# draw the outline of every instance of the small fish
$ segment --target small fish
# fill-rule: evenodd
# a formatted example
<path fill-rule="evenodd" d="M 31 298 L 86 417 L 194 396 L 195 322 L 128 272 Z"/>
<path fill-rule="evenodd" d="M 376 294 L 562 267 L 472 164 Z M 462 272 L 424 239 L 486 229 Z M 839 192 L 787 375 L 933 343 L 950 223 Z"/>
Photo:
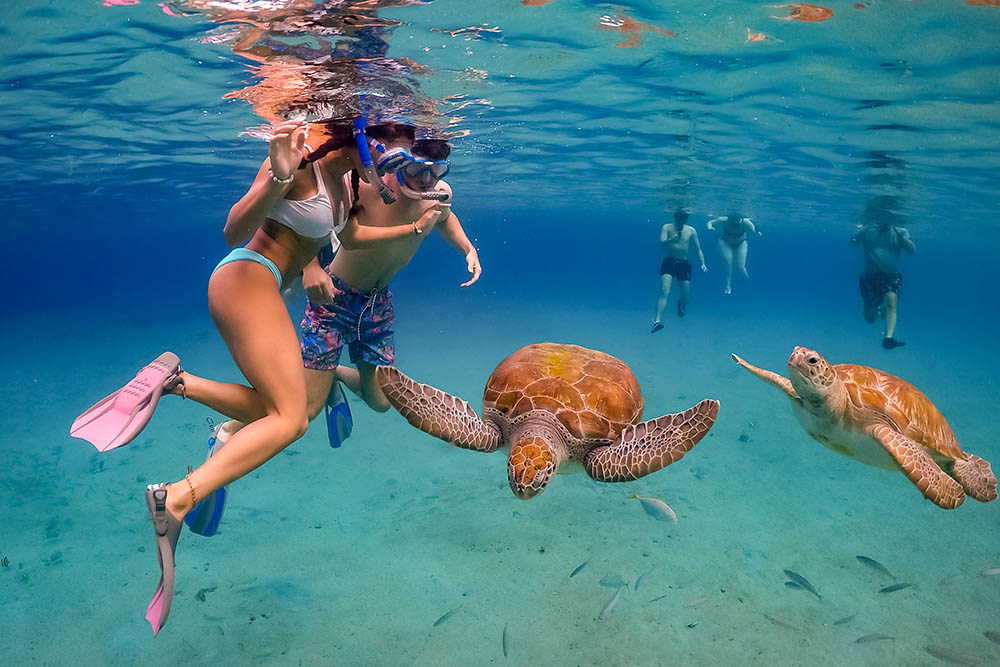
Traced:
<path fill-rule="evenodd" d="M 894 637 L 879 633 L 873 633 L 871 634 L 865 635 L 856 639 L 854 643 L 859 644 L 871 642 L 876 641 L 886 640 L 890 640 L 894 641 L 896 639 Z"/>
<path fill-rule="evenodd" d="M 833 625 L 840 625 L 848 623 L 854 619 L 857 615 L 857 612 L 853 614 L 833 621 Z"/>
<path fill-rule="evenodd" d="M 763 615 L 771 622 L 776 625 L 797 631 L 801 631 L 801 628 L 779 617 L 774 616 L 764 611 Z"/>
<path fill-rule="evenodd" d="M 985 577 L 988 576 L 993 576 L 1000 575 L 1000 568 L 991 568 L 989 569 L 985 569 L 979 572 L 979 576 Z"/>
<path fill-rule="evenodd" d="M 995 643 L 1000 644 L 1000 632 L 989 630 L 987 630 L 982 633 L 986 638 Z"/>
<path fill-rule="evenodd" d="M 8 559 L 5 555 L 1 561 L 0 559 L 0 566 L 5 567 L 9 567 L 10 563 L 9 559 Z"/>
<path fill-rule="evenodd" d="M 451 618 L 461 607 L 457 607 L 444 614 L 440 617 L 434 622 L 433 627 L 437 627 L 439 626 Z"/>
<path fill-rule="evenodd" d="M 206 594 L 213 592 L 218 588 L 214 585 L 208 588 L 203 588 L 199 590 L 196 594 L 196 599 L 203 602 L 206 600 Z"/>
<path fill-rule="evenodd" d="M 503 654 L 505 658 L 507 657 L 509 652 L 508 635 L 508 628 L 507 624 L 504 625 L 502 636 L 502 646 Z"/>
<path fill-rule="evenodd" d="M 964 575 L 960 573 L 956 573 L 943 577 L 938 583 L 939 586 L 944 586 L 949 584 L 962 578 Z"/>
<path fill-rule="evenodd" d="M 620 587 L 623 583 L 623 579 L 619 575 L 615 574 L 609 574 L 600 580 L 600 585 L 604 587 L 611 588 L 616 588 Z"/>
<path fill-rule="evenodd" d="M 896 578 L 887 568 L 877 561 L 865 556 L 858 555 L 856 558 L 859 562 L 893 579 Z"/>
<path fill-rule="evenodd" d="M 613 610 L 618 602 L 626 586 L 623 583 L 618 589 L 614 596 L 609 600 L 600 613 L 598 617 L 599 620 L 603 620 L 607 618 Z"/>
<path fill-rule="evenodd" d="M 633 590 L 636 591 L 638 590 L 643 582 L 646 578 L 653 570 L 651 570 L 639 576 L 635 583 Z"/>
<path fill-rule="evenodd" d="M 696 597 L 689 600 L 685 603 L 685 608 L 695 608 L 703 604 L 709 600 L 709 595 L 703 595 L 702 596 Z"/>
<path fill-rule="evenodd" d="M 973 666 L 980 662 L 974 657 L 958 653 L 945 647 L 930 644 L 923 647 L 927 653 L 943 661 L 951 664 Z"/>
<path fill-rule="evenodd" d="M 818 599 L 822 599 L 822 597 L 812 585 L 805 578 L 793 571 L 788 570 L 784 570 L 785 575 L 794 582 L 806 590 L 815 595 Z"/>
<path fill-rule="evenodd" d="M 879 590 L 879 593 L 889 593 L 894 592 L 908 588 L 916 585 L 912 583 L 898 583 L 883 588 Z"/>
<path fill-rule="evenodd" d="M 676 514 L 672 508 L 659 498 L 635 495 L 634 494 L 631 498 L 639 499 L 642 506 L 646 513 L 658 520 L 663 521 L 671 521 L 675 524 L 679 522 Z"/>
<path fill-rule="evenodd" d="M 664 594 L 648 601 L 647 604 L 653 603 L 663 599 L 669 596 L 671 594 Z"/>
<path fill-rule="evenodd" d="M 579 565 L 573 570 L 569 576 L 569 578 L 573 578 L 583 570 L 589 562 L 590 560 L 589 558 Z"/>

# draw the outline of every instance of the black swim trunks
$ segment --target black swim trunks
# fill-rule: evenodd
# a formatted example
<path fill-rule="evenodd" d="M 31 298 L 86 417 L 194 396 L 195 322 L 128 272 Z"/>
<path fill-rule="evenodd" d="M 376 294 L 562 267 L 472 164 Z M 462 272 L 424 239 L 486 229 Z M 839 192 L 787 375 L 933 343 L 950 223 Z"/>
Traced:
<path fill-rule="evenodd" d="M 661 263 L 660 274 L 661 276 L 669 274 L 679 281 L 689 281 L 691 277 L 692 267 L 688 261 L 668 257 Z"/>
<path fill-rule="evenodd" d="M 872 308 L 881 307 L 885 293 L 892 292 L 898 294 L 902 284 L 902 278 L 900 273 L 873 272 L 862 275 L 859 280 L 859 287 L 865 306 Z"/>

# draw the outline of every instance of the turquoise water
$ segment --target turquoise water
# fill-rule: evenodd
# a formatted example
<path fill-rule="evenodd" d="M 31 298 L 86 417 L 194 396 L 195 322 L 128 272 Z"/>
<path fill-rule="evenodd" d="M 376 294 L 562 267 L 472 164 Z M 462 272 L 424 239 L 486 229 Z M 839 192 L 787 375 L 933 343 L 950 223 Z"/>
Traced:
<path fill-rule="evenodd" d="M 794 345 L 812 346 L 831 361 L 872 365 L 913 382 L 944 412 L 965 449 L 995 463 L 1000 457 L 992 420 L 997 383 L 994 211 L 998 200 L 999 8 L 944 2 L 830 3 L 834 16 L 821 22 L 776 21 L 787 10 L 750 2 L 612 4 L 557 0 L 540 6 L 451 0 L 418 5 L 331 3 L 264 15 L 259 2 L 246 18 L 186 3 L 25 3 L 0 9 L 3 51 L 0 138 L 7 237 L 4 246 L 3 413 L 0 532 L 0 659 L 5 664 L 296 664 L 935 665 L 926 645 L 942 646 L 985 664 L 1000 662 L 1000 648 L 982 633 L 999 630 L 1000 576 L 979 576 L 1000 565 L 998 504 L 969 501 L 953 512 L 934 508 L 900 473 L 870 468 L 828 451 L 803 433 L 783 396 L 735 367 L 729 353 L 780 372 Z M 304 114 L 357 103 L 352 90 L 453 140 L 455 211 L 481 253 L 484 278 L 466 289 L 463 259 L 435 236 L 395 279 L 397 362 L 407 374 L 479 405 L 483 385 L 497 362 L 522 345 L 547 339 L 604 350 L 628 362 L 642 386 L 648 419 L 715 397 L 723 404 L 715 427 L 682 461 L 632 484 L 596 484 L 583 475 L 562 475 L 530 502 L 515 499 L 507 485 L 503 455 L 458 450 L 416 431 L 395 413 L 375 414 L 352 396 L 356 432 L 339 451 L 328 448 L 323 424 L 234 486 L 221 532 L 210 540 L 185 532 L 178 546 L 177 589 L 169 623 L 154 641 L 143 615 L 158 574 L 142 492 L 147 483 L 175 478 L 204 457 L 212 410 L 168 396 L 136 442 L 103 455 L 67 434 L 73 418 L 164 349 L 177 351 L 186 367 L 213 379 L 243 381 L 207 314 L 204 286 L 225 247 L 219 229 L 267 151 L 256 135 L 263 121 L 244 99 L 224 96 L 268 79 L 238 39 L 250 19 L 268 29 L 252 45 L 304 63 L 314 85 L 288 104 Z M 863 323 L 857 285 L 861 253 L 846 242 L 870 201 L 891 202 L 918 247 L 901 265 L 900 349 L 884 351 L 878 326 Z M 660 226 L 677 206 L 690 207 L 710 270 L 693 278 L 693 299 L 683 320 L 668 306 L 664 332 L 648 334 L 656 297 Z M 704 221 L 738 208 L 766 233 L 750 247 L 751 284 L 736 278 L 733 296 L 724 296 L 722 259 Z M 342 89 L 322 39 L 348 41 L 346 61 L 372 46 L 344 25 L 382 24 L 382 52 L 360 84 Z M 676 526 L 645 515 L 632 494 L 660 497 L 677 512 Z M 879 594 L 892 580 L 858 563 L 858 554 L 876 559 L 912 588 Z M 616 590 L 600 584 L 608 576 L 630 582 L 611 614 L 597 618 Z M 784 586 L 786 568 L 808 578 L 823 598 Z M 627 19 L 648 25 L 633 48 L 621 30 Z M 871 632 L 895 638 L 856 644 Z"/>

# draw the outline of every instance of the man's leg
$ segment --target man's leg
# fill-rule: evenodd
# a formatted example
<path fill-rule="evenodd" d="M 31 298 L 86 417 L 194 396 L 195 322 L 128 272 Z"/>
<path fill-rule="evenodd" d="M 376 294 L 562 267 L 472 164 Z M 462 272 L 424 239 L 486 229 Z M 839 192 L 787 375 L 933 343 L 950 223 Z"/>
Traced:
<path fill-rule="evenodd" d="M 339 367 L 329 370 L 316 370 L 309 368 L 305 369 L 307 407 L 308 418 L 311 421 L 322 412 Z"/>
<path fill-rule="evenodd" d="M 386 412 L 391 406 L 375 379 L 374 374 L 376 366 L 360 360 L 356 362 L 360 392 L 359 395 L 372 409 L 378 412 Z"/>
<path fill-rule="evenodd" d="M 661 318 L 667 304 L 668 295 L 672 285 L 673 277 L 669 274 L 662 274 L 661 279 L 660 294 L 658 300 L 653 330 L 654 332 L 662 329 Z M 655 326 L 660 323 L 659 327 Z"/>
<path fill-rule="evenodd" d="M 691 289 L 691 280 L 686 280 L 684 281 L 679 281 L 679 285 L 681 294 L 678 303 L 678 317 L 684 317 L 686 313 L 686 307 L 690 299 Z"/>
<path fill-rule="evenodd" d="M 724 292 L 726 294 L 731 294 L 731 282 L 732 278 L 734 257 L 732 248 L 727 242 L 720 238 L 718 241 L 720 251 L 723 256 L 726 269 L 726 284 Z"/>
<path fill-rule="evenodd" d="M 897 319 L 897 295 L 893 292 L 885 292 L 883 299 L 883 316 L 886 328 L 886 338 L 892 338 L 895 330 Z"/>
<path fill-rule="evenodd" d="M 859 288 L 863 304 L 863 316 L 866 323 L 870 324 L 876 321 L 882 308 L 881 304 L 872 304 L 872 296 L 871 292 L 873 288 L 871 284 L 871 280 L 870 276 L 866 274 L 859 277 Z"/>

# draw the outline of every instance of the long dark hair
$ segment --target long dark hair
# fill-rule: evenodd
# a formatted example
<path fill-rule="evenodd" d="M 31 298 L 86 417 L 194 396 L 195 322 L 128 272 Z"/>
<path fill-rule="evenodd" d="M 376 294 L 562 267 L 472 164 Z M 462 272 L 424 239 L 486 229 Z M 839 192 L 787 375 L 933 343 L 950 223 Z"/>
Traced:
<path fill-rule="evenodd" d="M 343 148 L 354 143 L 353 127 L 350 123 L 338 122 L 328 122 L 324 124 L 324 133 L 330 137 L 322 144 L 310 153 L 300 162 L 299 169 L 326 156 L 329 152 Z"/>

